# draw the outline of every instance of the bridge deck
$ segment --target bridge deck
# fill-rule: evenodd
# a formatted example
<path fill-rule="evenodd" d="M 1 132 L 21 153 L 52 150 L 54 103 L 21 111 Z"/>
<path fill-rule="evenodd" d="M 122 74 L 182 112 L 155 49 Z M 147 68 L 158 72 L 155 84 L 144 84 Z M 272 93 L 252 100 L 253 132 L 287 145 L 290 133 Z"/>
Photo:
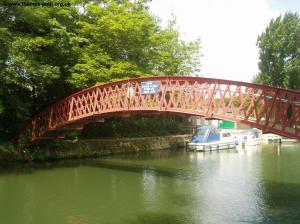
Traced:
<path fill-rule="evenodd" d="M 31 141 L 44 137 L 45 133 L 51 130 L 55 130 L 69 126 L 81 128 L 88 122 L 102 122 L 105 117 L 121 116 L 125 114 L 145 114 L 170 113 L 196 115 L 208 118 L 224 119 L 243 123 L 260 129 L 266 132 L 270 132 L 300 140 L 300 92 L 257 84 L 215 79 L 196 77 L 146 77 L 119 81 L 93 87 L 83 90 L 68 97 L 45 109 L 32 118 L 22 135 L 28 136 Z"/>

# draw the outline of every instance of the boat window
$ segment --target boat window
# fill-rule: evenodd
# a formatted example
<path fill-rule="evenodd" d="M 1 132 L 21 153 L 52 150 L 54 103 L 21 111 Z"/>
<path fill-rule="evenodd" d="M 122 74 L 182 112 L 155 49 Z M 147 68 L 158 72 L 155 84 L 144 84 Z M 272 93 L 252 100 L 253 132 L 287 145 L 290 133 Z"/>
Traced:
<path fill-rule="evenodd" d="M 252 133 L 256 139 L 257 138 L 259 137 L 259 133 L 257 129 L 253 129 Z"/>
<path fill-rule="evenodd" d="M 206 131 L 207 130 L 203 128 L 199 128 L 197 129 L 196 130 L 195 135 L 205 135 Z"/>
<path fill-rule="evenodd" d="M 220 141 L 220 131 L 219 133 L 218 129 L 214 128 L 214 130 L 213 128 L 209 134 L 208 138 L 207 138 L 206 142 L 211 142 Z"/>
<path fill-rule="evenodd" d="M 228 131 L 227 133 L 222 133 L 222 137 L 231 137 L 231 135 Z"/>
<path fill-rule="evenodd" d="M 213 134 L 219 134 L 219 133 L 218 129 L 214 128 L 215 129 L 212 129 L 210 133 Z"/>

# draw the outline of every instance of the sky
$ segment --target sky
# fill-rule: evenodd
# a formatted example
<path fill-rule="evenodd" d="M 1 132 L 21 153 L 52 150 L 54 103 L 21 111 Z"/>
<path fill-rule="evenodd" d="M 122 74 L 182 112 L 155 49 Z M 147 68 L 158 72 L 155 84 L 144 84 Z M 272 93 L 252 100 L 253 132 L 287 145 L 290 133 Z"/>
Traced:
<path fill-rule="evenodd" d="M 259 50 L 256 45 L 258 36 L 262 34 L 268 25 L 271 19 L 279 16 L 287 11 L 300 12 L 300 0 L 153 0 L 150 4 L 150 9 L 153 14 L 161 18 L 162 22 L 162 26 L 165 26 L 168 20 L 175 17 L 177 22 L 177 27 L 181 34 L 181 38 L 186 41 L 192 41 L 200 38 L 202 47 L 201 70 L 200 75 L 207 77 L 250 82 L 254 76 L 258 73 Z"/>

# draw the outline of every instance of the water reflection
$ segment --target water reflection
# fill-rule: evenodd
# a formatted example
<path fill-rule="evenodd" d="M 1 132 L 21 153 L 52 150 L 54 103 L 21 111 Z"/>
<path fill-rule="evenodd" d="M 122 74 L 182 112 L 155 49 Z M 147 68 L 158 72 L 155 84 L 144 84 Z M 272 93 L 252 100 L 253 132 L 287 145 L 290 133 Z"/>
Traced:
<path fill-rule="evenodd" d="M 149 208 L 150 210 L 155 208 L 155 205 L 157 201 L 157 196 L 156 191 L 157 193 L 156 186 L 156 182 L 157 182 L 155 174 L 153 170 L 144 170 L 142 175 L 143 181 L 142 180 L 143 188 L 143 195 L 145 206 Z"/>
<path fill-rule="evenodd" d="M 34 223 L 114 223 L 219 223 L 292 223 L 296 220 L 300 220 L 300 147 L 296 145 L 291 146 L 272 144 L 260 147 L 242 148 L 204 153 L 187 152 L 182 150 L 172 152 L 168 151 L 108 157 L 104 159 L 99 159 L 76 161 L 64 161 L 46 164 L 37 164 L 0 168 L 0 211 L 1 223 Z"/>
<path fill-rule="evenodd" d="M 264 184 L 264 194 L 263 196 L 265 201 L 266 217 L 265 221 L 269 223 L 298 223 L 300 219 L 300 154 L 299 145 L 287 145 L 283 144 L 279 146 L 275 144 L 270 144 L 272 145 L 265 146 L 261 155 L 262 161 L 262 170 L 261 168 Z"/>
<path fill-rule="evenodd" d="M 190 157 L 193 164 L 196 164 L 197 168 L 202 171 L 197 182 L 196 182 L 194 190 L 198 200 L 198 205 L 194 211 L 195 219 L 204 223 L 207 221 L 211 221 L 212 223 L 237 222 L 247 222 L 251 221 L 260 222 L 263 218 L 263 201 L 261 197 L 262 191 L 260 172 L 260 168 L 261 166 L 259 158 L 252 159 L 253 152 L 249 153 L 249 149 L 244 149 L 242 150 L 221 151 L 219 152 L 215 151 L 206 153 L 200 153 L 191 154 Z"/>

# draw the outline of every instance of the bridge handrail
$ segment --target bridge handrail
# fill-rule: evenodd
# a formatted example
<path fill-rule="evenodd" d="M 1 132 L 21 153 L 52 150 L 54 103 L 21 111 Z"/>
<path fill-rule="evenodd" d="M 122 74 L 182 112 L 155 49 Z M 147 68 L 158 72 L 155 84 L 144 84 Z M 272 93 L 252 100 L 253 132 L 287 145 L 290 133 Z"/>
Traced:
<path fill-rule="evenodd" d="M 65 98 L 60 100 L 53 104 L 48 106 L 32 117 L 31 122 L 23 130 L 29 129 L 34 122 L 38 121 L 38 119 L 42 119 L 43 115 L 48 113 L 55 108 L 66 103 L 70 104 L 71 100 L 79 96 L 83 96 L 85 94 L 90 93 L 98 89 L 100 90 L 108 87 L 121 86 L 127 84 L 138 83 L 148 81 L 157 81 L 169 83 L 172 82 L 187 82 L 192 84 L 197 82 L 202 83 L 212 84 L 216 86 L 216 84 L 220 85 L 235 86 L 257 89 L 262 89 L 266 91 L 276 92 L 275 96 L 273 100 L 272 107 L 275 101 L 275 100 L 279 100 L 284 103 L 288 103 L 288 100 L 284 98 L 280 98 L 280 94 L 287 94 L 287 96 L 293 96 L 293 99 L 299 99 L 289 103 L 298 106 L 296 107 L 300 106 L 300 91 L 274 87 L 266 85 L 257 84 L 244 82 L 221 79 L 210 78 L 191 76 L 153 76 L 151 77 L 143 77 L 135 78 L 120 80 L 103 84 L 93 86 L 88 88 L 72 94 Z M 274 96 L 263 95 L 267 98 L 271 98 Z M 253 93 L 257 97 L 258 97 L 258 93 Z M 274 110 L 271 108 L 270 114 Z M 298 136 L 298 128 L 296 134 Z M 221 92 L 225 90 L 218 90 Z M 269 120 L 269 115 L 267 117 Z"/>

